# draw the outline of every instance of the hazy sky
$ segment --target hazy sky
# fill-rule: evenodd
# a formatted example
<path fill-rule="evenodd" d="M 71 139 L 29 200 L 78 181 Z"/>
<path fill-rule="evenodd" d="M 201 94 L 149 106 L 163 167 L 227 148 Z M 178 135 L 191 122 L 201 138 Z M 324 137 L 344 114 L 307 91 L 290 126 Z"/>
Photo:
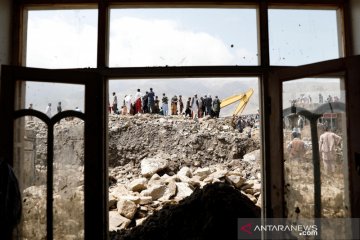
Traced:
<path fill-rule="evenodd" d="M 115 9 L 110 11 L 109 61 L 110 67 L 141 66 L 242 65 L 258 65 L 257 17 L 255 9 Z M 31 67 L 52 68 L 61 68 L 96 67 L 97 35 L 97 10 L 67 10 L 33 11 L 28 14 L 26 65 Z M 336 12 L 332 10 L 323 11 L 315 10 L 269 10 L 270 56 L 271 63 L 275 65 L 299 65 L 339 57 L 337 36 Z M 151 86 L 159 93 L 193 95 L 192 93 L 217 95 L 221 98 L 246 91 L 250 86 L 256 90 L 247 110 L 254 113 L 258 107 L 258 83 L 256 78 L 220 78 L 215 79 L 199 79 L 191 81 L 187 79 L 119 81 L 110 81 L 110 92 L 116 91 L 121 99 L 125 93 L 134 93 L 137 88 L 146 90 Z M 73 109 L 77 106 L 83 107 L 83 87 L 73 85 L 27 84 L 26 104 L 34 103 L 35 108 L 44 111 L 48 101 L 55 106 L 58 101 L 62 101 L 65 109 Z"/>

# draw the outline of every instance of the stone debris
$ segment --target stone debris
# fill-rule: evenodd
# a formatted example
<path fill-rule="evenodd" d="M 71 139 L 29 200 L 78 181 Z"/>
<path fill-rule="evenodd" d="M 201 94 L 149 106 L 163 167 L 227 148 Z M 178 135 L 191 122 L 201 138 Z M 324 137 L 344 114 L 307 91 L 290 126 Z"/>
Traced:
<path fill-rule="evenodd" d="M 147 179 L 145 178 L 138 178 L 140 179 L 136 179 L 131 182 L 130 182 L 128 186 L 129 190 L 136 192 L 140 192 L 145 189 L 146 189 Z"/>
<path fill-rule="evenodd" d="M 182 200 L 177 204 L 168 203 L 161 209 L 146 219 L 141 218 L 141 224 L 131 229 L 127 230 L 124 228 L 121 230 L 110 232 L 110 240 L 164 240 L 173 239 L 177 240 L 188 239 L 237 239 L 238 230 L 237 221 L 238 218 L 259 218 L 261 215 L 259 206 L 257 206 L 246 197 L 233 187 L 224 183 L 207 184 L 203 189 L 197 188 L 192 195 Z"/>
<path fill-rule="evenodd" d="M 166 206 L 180 203 L 185 199 L 191 198 L 196 192 L 210 184 L 219 182 L 231 186 L 239 192 L 243 191 L 251 200 L 254 204 L 260 202 L 260 160 L 242 161 L 244 155 L 260 148 L 260 140 L 256 137 L 257 131 L 253 133 L 254 138 L 248 138 L 246 134 L 240 133 L 228 127 L 231 119 L 201 119 L 197 122 L 177 116 L 171 117 L 161 117 L 153 115 L 142 114 L 134 116 L 109 116 L 109 205 L 109 219 L 110 231 L 117 231 L 121 229 L 130 229 L 143 224 L 150 217 Z M 75 119 L 70 121 L 62 120 L 60 124 L 55 125 L 54 133 L 55 137 L 54 168 L 54 202 L 57 212 L 54 217 L 56 236 L 66 239 L 72 238 L 77 239 L 83 238 L 84 220 L 83 222 L 84 204 L 83 183 L 84 185 L 83 149 L 84 123 L 80 120 Z M 36 175 L 30 186 L 23 191 L 24 205 L 23 234 L 23 239 L 42 239 L 46 236 L 46 128 L 44 124 L 39 121 L 29 121 L 27 126 L 36 136 Z"/>
<path fill-rule="evenodd" d="M 166 159 L 158 158 L 146 158 L 141 161 L 141 173 L 143 176 L 150 177 L 154 174 L 164 169 L 168 166 L 168 162 Z"/>
<path fill-rule="evenodd" d="M 120 229 L 127 228 L 131 222 L 132 221 L 122 216 L 116 211 L 110 211 L 109 214 L 109 230 L 111 231 L 115 231 Z"/>
<path fill-rule="evenodd" d="M 128 199 L 120 199 L 117 203 L 117 209 L 119 214 L 131 220 L 135 214 L 137 209 L 137 206 L 134 201 L 132 201 Z"/>

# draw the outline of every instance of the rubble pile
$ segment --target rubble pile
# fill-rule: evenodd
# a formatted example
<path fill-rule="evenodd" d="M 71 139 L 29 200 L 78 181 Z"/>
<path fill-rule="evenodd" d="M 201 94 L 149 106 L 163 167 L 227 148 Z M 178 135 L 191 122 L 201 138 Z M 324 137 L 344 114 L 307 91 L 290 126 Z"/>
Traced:
<path fill-rule="evenodd" d="M 141 177 L 131 179 L 124 178 L 109 188 L 109 201 L 110 231 L 114 231 L 140 225 L 147 217 L 152 215 L 161 209 L 167 204 L 176 204 L 192 194 L 197 189 L 201 189 L 207 185 L 220 182 L 233 187 L 246 198 L 255 205 L 261 206 L 261 182 L 259 150 L 257 150 L 244 156 L 249 160 L 234 160 L 230 161 L 225 164 L 214 164 L 207 167 L 190 167 L 184 166 L 176 173 L 163 173 L 169 161 L 161 158 L 146 158 L 141 161 Z M 117 179 L 114 175 L 116 170 L 112 169 L 110 177 Z M 124 166 L 122 172 L 126 172 L 126 168 L 132 168 L 129 166 Z"/>
<path fill-rule="evenodd" d="M 230 126 L 231 119 L 224 118 L 216 119 L 204 118 L 196 121 L 178 116 L 165 117 L 156 115 L 143 114 L 134 116 L 109 116 L 109 159 L 110 163 L 109 174 L 109 218 L 110 231 L 118 231 L 133 228 L 142 224 L 149 216 L 153 216 L 165 206 L 177 205 L 185 198 L 191 196 L 207 185 L 219 182 L 235 190 L 255 206 L 261 204 L 261 197 L 260 150 L 259 129 L 253 129 L 251 139 L 245 130 L 242 134 Z M 83 207 L 84 203 L 83 184 L 84 173 L 83 165 L 84 159 L 83 150 L 84 122 L 77 119 L 63 120 L 54 126 L 54 210 L 54 227 L 54 237 L 61 239 L 77 239 L 83 237 Z M 22 239 L 42 239 L 46 234 L 46 219 L 38 217 L 46 215 L 46 142 L 47 130 L 45 125 L 38 120 L 26 121 L 26 129 L 36 135 L 35 180 L 24 191 L 24 215 L 22 231 Z"/>
<path fill-rule="evenodd" d="M 161 210 L 156 212 L 142 223 L 144 224 L 128 230 L 122 230 L 115 232 L 110 232 L 110 239 L 115 240 L 119 239 L 134 240 L 143 240 L 182 239 L 237 239 L 237 218 L 258 218 L 261 216 L 259 207 L 255 206 L 250 200 L 234 188 L 227 184 L 221 183 L 208 184 L 203 189 L 197 188 L 191 196 L 182 200 L 177 204 L 166 204 Z"/>
<path fill-rule="evenodd" d="M 247 129 L 242 133 L 234 130 L 230 125 L 231 118 L 212 119 L 207 117 L 202 118 L 197 121 L 179 116 L 164 117 L 159 115 L 142 114 L 134 116 L 109 116 L 109 163 L 111 167 L 122 166 L 132 161 L 136 165 L 141 160 L 147 157 L 152 157 L 158 154 L 167 154 L 171 160 L 170 167 L 174 170 L 179 170 L 182 165 L 193 165 L 203 166 L 218 163 L 222 163 L 234 159 L 240 159 L 247 153 L 260 148 L 259 133 L 258 129 L 253 131 L 253 135 L 250 139 L 247 133 Z"/>
<path fill-rule="evenodd" d="M 70 121 L 61 120 L 60 124 L 54 125 L 54 158 L 53 169 L 54 173 L 53 178 L 53 205 L 54 239 L 80 239 L 84 238 L 84 168 L 83 164 L 84 156 L 83 150 L 84 146 L 83 136 L 84 130 L 84 122 L 80 120 L 75 119 Z M 47 129 L 44 123 L 36 119 L 26 122 L 27 134 L 35 135 L 34 144 L 34 153 L 35 173 L 33 177 L 22 183 L 25 188 L 22 193 L 23 201 L 23 218 L 20 226 L 19 239 L 46 239 L 46 189 L 47 165 L 46 161 L 47 151 Z"/>

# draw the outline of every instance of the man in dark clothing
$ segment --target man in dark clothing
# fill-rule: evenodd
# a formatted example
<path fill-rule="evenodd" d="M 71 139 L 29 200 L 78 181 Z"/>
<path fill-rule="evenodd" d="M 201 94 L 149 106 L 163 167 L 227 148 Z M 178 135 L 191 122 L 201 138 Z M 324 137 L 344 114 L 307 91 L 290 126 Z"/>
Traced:
<path fill-rule="evenodd" d="M 60 113 L 62 110 L 61 102 L 58 102 L 57 111 L 57 113 Z"/>
<path fill-rule="evenodd" d="M 178 104 L 179 102 L 179 110 L 180 108 L 179 114 L 181 115 L 183 111 L 184 106 L 183 102 L 182 97 L 183 96 L 179 95 Z"/>
<path fill-rule="evenodd" d="M 190 118 L 191 116 L 191 97 L 189 97 L 186 103 L 185 116 L 185 118 L 188 114 Z"/>
<path fill-rule="evenodd" d="M 208 95 L 205 102 L 205 111 L 206 115 L 211 115 L 212 101 L 211 95 Z"/>
<path fill-rule="evenodd" d="M 148 109 L 148 93 L 149 93 L 147 90 L 146 92 L 142 99 L 143 100 L 142 104 L 143 108 L 143 113 L 147 113 L 149 112 Z"/>
<path fill-rule="evenodd" d="M 219 101 L 218 96 L 215 96 L 215 100 L 214 98 L 212 105 L 212 109 L 214 113 L 214 116 L 218 118 L 219 117 L 220 109 L 220 99 Z"/>
<path fill-rule="evenodd" d="M 150 92 L 148 94 L 148 109 L 149 113 L 155 113 L 154 104 L 155 102 L 154 101 L 155 93 L 154 93 L 152 88 L 150 88 Z"/>
<path fill-rule="evenodd" d="M 159 102 L 160 102 L 158 98 L 158 96 L 156 96 L 154 102 L 154 113 L 157 113 L 157 115 L 160 111 L 160 107 Z"/>
<path fill-rule="evenodd" d="M 204 104 L 204 98 L 202 97 L 201 96 L 199 102 L 198 100 L 199 104 L 199 108 L 198 113 L 199 118 L 203 117 L 205 105 Z"/>
<path fill-rule="evenodd" d="M 118 111 L 117 104 L 118 102 L 117 97 L 115 92 L 113 92 L 113 100 L 112 107 L 113 113 L 116 113 L 117 115 Z"/>

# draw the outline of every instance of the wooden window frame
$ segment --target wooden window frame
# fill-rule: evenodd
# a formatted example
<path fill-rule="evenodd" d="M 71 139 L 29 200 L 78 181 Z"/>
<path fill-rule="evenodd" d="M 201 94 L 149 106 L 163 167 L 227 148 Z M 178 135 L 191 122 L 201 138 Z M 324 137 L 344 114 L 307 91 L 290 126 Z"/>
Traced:
<path fill-rule="evenodd" d="M 13 5 L 13 30 L 12 66 L 22 66 L 24 57 L 24 38 L 23 34 L 25 26 L 24 21 L 27 17 L 23 14 L 28 7 L 80 8 L 98 8 L 97 67 L 93 69 L 76 69 L 80 71 L 93 72 L 101 76 L 102 82 L 100 87 L 103 98 L 107 99 L 108 80 L 112 78 L 122 79 L 167 78 L 228 77 L 256 77 L 260 79 L 259 89 L 261 98 L 260 100 L 262 121 L 264 123 L 262 129 L 262 153 L 263 163 L 262 167 L 263 191 L 263 217 L 279 217 L 283 216 L 282 210 L 274 208 L 274 200 L 271 196 L 274 182 L 271 181 L 271 168 L 270 159 L 277 158 L 282 158 L 282 148 L 271 144 L 281 135 L 281 131 L 272 129 L 272 124 L 277 118 L 273 119 L 274 110 L 272 106 L 275 100 L 273 93 L 280 90 L 277 85 L 272 82 L 269 76 L 278 67 L 270 65 L 269 48 L 268 9 L 281 7 L 290 8 L 302 7 L 328 9 L 339 9 L 342 21 L 343 34 L 340 36 L 342 40 L 344 57 L 351 55 L 352 51 L 349 10 L 349 1 L 345 0 L 229 0 L 225 2 L 199 0 L 194 2 L 178 0 L 169 2 L 161 0 L 155 1 L 145 0 L 134 3 L 134 1 L 110 0 L 16 0 Z M 260 56 L 259 66 L 201 66 L 179 67 L 138 67 L 108 68 L 108 57 L 109 9 L 113 6 L 156 7 L 178 7 L 182 6 L 191 7 L 208 7 L 255 6 L 258 11 L 258 37 Z M 108 223 L 107 202 L 102 205 L 102 213 L 85 213 L 86 218 L 98 218 L 97 226 L 93 221 L 85 226 L 85 238 L 90 240 L 94 236 L 98 236 L 98 239 L 107 239 Z M 107 174 L 107 169 L 100 175 L 103 176 L 102 188 L 97 187 L 94 193 L 85 184 L 85 189 L 90 192 L 92 196 L 100 196 L 106 199 L 108 183 L 106 178 Z M 108 127 L 103 125 L 97 132 L 95 136 L 101 138 L 99 143 L 103 146 L 103 162 L 107 163 L 107 136 L 103 133 Z M 294 69 L 294 67 L 283 66 L 281 69 Z M 354 212 L 352 216 L 360 216 L 359 212 Z M 348 117 L 356 114 L 350 110 Z M 85 191 L 85 199 L 91 196 Z M 270 151 L 271 147 L 278 150 Z M 348 136 L 349 142 L 353 136 Z"/>

